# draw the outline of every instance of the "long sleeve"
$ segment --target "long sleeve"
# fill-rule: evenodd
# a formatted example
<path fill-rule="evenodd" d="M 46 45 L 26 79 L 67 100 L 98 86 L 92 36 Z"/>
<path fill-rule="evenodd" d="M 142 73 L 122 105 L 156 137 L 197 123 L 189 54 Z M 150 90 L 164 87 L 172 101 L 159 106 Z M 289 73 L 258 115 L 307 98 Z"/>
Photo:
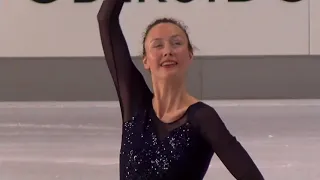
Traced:
<path fill-rule="evenodd" d="M 151 97 L 151 92 L 146 83 L 142 75 L 135 66 L 131 58 L 128 47 L 119 22 L 119 17 L 122 7 L 124 3 L 123 0 L 104 0 L 98 13 L 98 19 L 100 35 L 105 58 L 115 86 L 119 101 L 121 109 L 123 121 L 128 121 L 133 115 L 137 109 L 142 106 L 146 99 L 147 98 Z"/>
<path fill-rule="evenodd" d="M 264 178 L 259 170 L 248 153 L 235 137 L 231 134 L 215 110 L 209 106 L 205 106 L 196 113 L 195 115 L 198 127 L 205 140 L 209 143 L 214 151 L 221 161 L 232 175 L 238 180 L 264 180 Z"/>

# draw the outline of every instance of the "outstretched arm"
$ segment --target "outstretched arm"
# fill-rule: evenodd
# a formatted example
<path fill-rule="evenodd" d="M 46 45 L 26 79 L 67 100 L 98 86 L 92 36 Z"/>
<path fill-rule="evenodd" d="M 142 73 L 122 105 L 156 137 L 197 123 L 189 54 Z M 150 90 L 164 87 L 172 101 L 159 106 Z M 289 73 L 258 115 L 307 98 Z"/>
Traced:
<path fill-rule="evenodd" d="M 238 180 L 264 180 L 264 178 L 252 159 L 244 148 L 237 140 L 229 131 L 217 113 L 214 108 L 208 107 L 202 108 L 201 115 L 199 112 L 197 119 L 200 130 L 203 136 L 212 147 L 215 152 L 221 161 L 233 176 Z"/>
<path fill-rule="evenodd" d="M 145 102 L 146 98 L 151 97 L 151 92 L 148 87 L 142 75 L 135 66 L 132 61 L 127 44 L 121 29 L 119 21 L 119 17 L 122 7 L 124 3 L 123 0 L 104 0 L 100 9 L 98 13 L 98 19 L 100 35 L 104 53 L 106 61 L 114 83 L 117 93 L 121 108 L 122 115 L 123 121 L 128 121 L 132 117 L 135 110 Z"/>

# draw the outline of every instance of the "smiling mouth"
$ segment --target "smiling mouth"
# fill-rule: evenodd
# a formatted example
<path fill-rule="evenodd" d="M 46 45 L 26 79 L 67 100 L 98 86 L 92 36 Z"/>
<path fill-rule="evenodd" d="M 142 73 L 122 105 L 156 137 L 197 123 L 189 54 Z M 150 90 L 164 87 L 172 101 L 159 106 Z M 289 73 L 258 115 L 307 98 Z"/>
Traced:
<path fill-rule="evenodd" d="M 160 64 L 161 67 L 168 67 L 166 68 L 170 67 L 173 67 L 177 65 L 178 63 L 174 61 L 166 61 Z"/>

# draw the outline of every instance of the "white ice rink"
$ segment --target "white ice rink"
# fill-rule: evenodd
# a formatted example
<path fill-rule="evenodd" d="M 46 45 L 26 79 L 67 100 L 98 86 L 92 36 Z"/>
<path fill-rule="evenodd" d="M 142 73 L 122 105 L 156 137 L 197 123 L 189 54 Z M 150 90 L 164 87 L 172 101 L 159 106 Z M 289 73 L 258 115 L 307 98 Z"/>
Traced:
<path fill-rule="evenodd" d="M 118 158 L 120 143 L 120 112 L 116 102 L 13 102 L 1 102 L 0 107 L 0 180 L 118 180 Z M 216 108 L 216 109 L 230 130 L 248 151 L 264 175 L 267 180 L 320 180 L 320 100 L 275 100 L 263 101 L 258 101 L 204 101 Z M 215 154 L 205 180 L 234 180 Z"/>

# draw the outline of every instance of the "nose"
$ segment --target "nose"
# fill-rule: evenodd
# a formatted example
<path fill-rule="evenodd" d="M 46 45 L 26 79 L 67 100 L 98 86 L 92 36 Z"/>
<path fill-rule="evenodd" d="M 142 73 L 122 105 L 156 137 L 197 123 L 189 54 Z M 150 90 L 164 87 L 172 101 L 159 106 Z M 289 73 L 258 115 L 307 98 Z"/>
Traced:
<path fill-rule="evenodd" d="M 172 47 L 170 45 L 166 45 L 164 49 L 164 53 L 162 54 L 166 57 L 167 56 L 172 56 L 173 54 Z"/>

